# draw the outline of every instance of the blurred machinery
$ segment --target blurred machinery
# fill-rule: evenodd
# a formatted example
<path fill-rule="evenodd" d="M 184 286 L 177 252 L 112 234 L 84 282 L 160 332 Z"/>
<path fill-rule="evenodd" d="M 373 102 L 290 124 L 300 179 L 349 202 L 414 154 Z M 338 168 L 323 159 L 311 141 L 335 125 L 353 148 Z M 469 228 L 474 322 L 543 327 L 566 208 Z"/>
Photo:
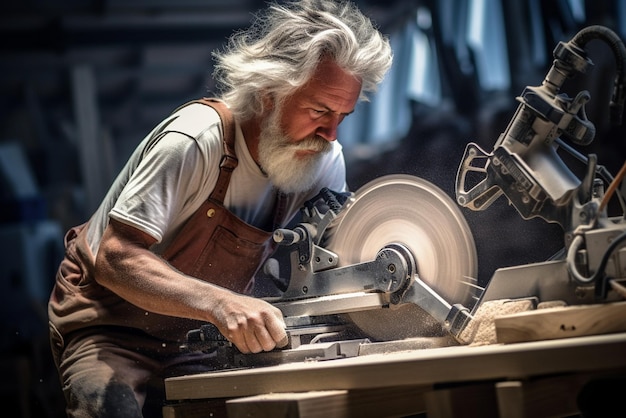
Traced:
<path fill-rule="evenodd" d="M 483 298 L 537 296 L 541 300 L 561 299 L 570 304 L 588 303 L 607 300 L 624 295 L 623 281 L 626 277 L 626 224 L 624 216 L 610 217 L 607 212 L 607 204 L 614 195 L 625 210 L 623 181 L 626 169 L 626 164 L 615 177 L 599 164 L 595 155 L 583 156 L 570 145 L 588 145 L 594 140 L 595 130 L 593 123 L 586 118 L 585 105 L 590 99 L 588 91 L 580 91 L 573 99 L 559 91 L 566 80 L 586 71 L 591 64 L 584 49 L 591 40 L 597 39 L 607 42 L 614 55 L 617 71 L 610 108 L 610 116 L 613 123 L 621 124 L 625 94 L 626 72 L 626 50 L 623 43 L 615 33 L 603 26 L 592 26 L 582 30 L 568 42 L 560 42 L 554 51 L 554 62 L 541 86 L 526 88 L 518 98 L 519 106 L 507 129 L 499 136 L 492 153 L 486 153 L 472 142 L 468 145 L 457 175 L 457 203 L 474 210 L 486 210 L 496 198 L 504 195 L 525 220 L 538 216 L 549 222 L 558 223 L 564 230 L 566 252 L 560 260 L 496 271 Z M 560 156 L 558 150 L 567 153 L 586 166 L 583 180 L 578 179 Z M 478 173 L 481 177 L 477 182 L 473 176 Z"/>

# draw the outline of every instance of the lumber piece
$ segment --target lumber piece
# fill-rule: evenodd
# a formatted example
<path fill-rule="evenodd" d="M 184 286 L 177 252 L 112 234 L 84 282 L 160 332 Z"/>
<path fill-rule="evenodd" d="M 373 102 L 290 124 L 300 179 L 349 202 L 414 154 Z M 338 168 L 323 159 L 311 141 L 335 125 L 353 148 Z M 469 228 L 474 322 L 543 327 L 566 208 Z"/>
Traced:
<path fill-rule="evenodd" d="M 215 418 L 228 418 L 227 412 L 224 399 L 204 399 L 202 400 L 191 400 L 184 402 L 174 402 L 164 405 L 162 410 L 163 418 L 204 418 L 208 417 Z"/>
<path fill-rule="evenodd" d="M 615 333 L 617 332 L 626 331 L 626 301 L 610 303 L 589 305 L 582 305 L 542 309 L 502 316 L 495 318 L 496 337 L 497 343 L 511 343 L 548 340 Z"/>
<path fill-rule="evenodd" d="M 375 418 L 397 416 L 405 416 L 425 412 L 425 405 L 423 394 L 431 387 L 419 386 L 408 386 L 361 390 L 336 390 L 296 392 L 270 393 L 229 400 L 226 403 L 229 418 L 274 418 L 278 417 L 289 418 L 331 418 L 335 417 L 348 418 Z"/>

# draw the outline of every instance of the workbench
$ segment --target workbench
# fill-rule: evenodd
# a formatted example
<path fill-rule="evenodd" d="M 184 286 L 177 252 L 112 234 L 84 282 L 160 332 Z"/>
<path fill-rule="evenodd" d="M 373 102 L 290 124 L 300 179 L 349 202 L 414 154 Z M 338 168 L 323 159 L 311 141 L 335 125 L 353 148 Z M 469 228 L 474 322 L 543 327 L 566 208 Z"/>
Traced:
<path fill-rule="evenodd" d="M 578 397 L 585 396 L 590 387 L 602 387 L 603 381 L 625 394 L 626 370 L 626 333 L 619 333 L 518 343 L 475 346 L 467 345 L 373 354 L 336 360 L 303 362 L 248 369 L 232 370 L 169 378 L 165 381 L 167 404 L 164 408 L 164 418 L 217 417 L 237 418 L 242 417 L 403 417 L 419 415 L 429 417 L 524 417 L 569 416 L 579 414 Z M 599 395 L 611 395 L 602 390 L 591 397 L 598 404 L 604 404 Z M 624 401 L 616 399 L 618 405 Z"/>

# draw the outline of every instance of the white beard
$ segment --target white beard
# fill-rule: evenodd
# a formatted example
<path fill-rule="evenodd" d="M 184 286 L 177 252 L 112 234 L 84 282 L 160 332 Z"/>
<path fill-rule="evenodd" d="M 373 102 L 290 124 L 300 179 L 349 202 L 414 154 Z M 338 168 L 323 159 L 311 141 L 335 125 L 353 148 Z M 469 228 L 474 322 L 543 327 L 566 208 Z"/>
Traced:
<path fill-rule="evenodd" d="M 303 140 L 294 143 L 283 133 L 280 125 L 281 109 L 277 108 L 263 122 L 259 138 L 259 163 L 262 169 L 267 175 L 274 186 L 285 193 L 305 192 L 312 188 L 316 178 L 315 174 L 319 170 L 323 154 L 329 152 L 332 147 L 331 143 L 320 137 L 316 136 L 307 137 Z M 304 157 L 296 155 L 297 151 L 314 150 L 319 152 Z"/>

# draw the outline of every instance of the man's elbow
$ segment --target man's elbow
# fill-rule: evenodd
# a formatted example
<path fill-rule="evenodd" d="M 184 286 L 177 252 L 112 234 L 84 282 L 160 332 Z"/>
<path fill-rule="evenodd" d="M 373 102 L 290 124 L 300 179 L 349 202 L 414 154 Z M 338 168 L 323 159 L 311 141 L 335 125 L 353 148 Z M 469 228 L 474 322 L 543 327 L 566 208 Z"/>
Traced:
<path fill-rule="evenodd" d="M 119 244 L 115 244 L 111 238 L 107 239 L 103 238 L 101 242 L 95 259 L 94 270 L 94 279 L 101 285 L 108 288 L 112 288 L 115 287 L 116 281 L 121 275 L 123 269 L 124 259 L 123 261 L 124 251 Z"/>
<path fill-rule="evenodd" d="M 113 289 L 122 282 L 127 275 L 132 275 L 132 270 L 139 265 L 141 256 L 156 240 L 135 228 L 112 220 L 105 230 L 95 260 L 94 277 L 97 282 L 102 285 Z"/>

